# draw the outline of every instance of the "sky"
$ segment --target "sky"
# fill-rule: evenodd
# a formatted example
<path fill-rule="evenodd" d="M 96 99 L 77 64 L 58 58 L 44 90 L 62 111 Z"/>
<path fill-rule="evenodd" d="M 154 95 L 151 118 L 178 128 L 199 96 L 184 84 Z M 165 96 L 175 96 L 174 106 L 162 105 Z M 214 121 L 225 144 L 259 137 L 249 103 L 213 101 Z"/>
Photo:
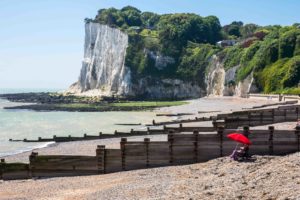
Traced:
<path fill-rule="evenodd" d="M 300 0 L 294 0 L 208 0 L 111 0 L 0 0 L 0 88 L 55 88 L 64 89 L 77 80 L 80 72 L 81 64 L 83 58 L 84 28 L 84 19 L 94 17 L 99 9 L 112 7 L 119 8 L 129 5 L 135 6 L 143 11 L 150 11 L 162 14 L 165 13 L 178 13 L 182 12 L 195 13 L 203 16 L 214 15 L 218 17 L 222 25 L 230 23 L 237 20 L 246 23 L 255 23 L 261 25 L 279 24 L 280 25 L 290 25 L 296 22 L 300 22 Z"/>

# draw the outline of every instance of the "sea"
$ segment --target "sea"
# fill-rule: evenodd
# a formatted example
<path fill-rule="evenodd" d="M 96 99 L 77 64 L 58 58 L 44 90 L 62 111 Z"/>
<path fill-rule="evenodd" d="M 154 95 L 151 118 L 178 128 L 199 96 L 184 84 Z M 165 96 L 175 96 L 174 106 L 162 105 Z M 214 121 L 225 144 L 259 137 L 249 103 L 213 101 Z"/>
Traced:
<path fill-rule="evenodd" d="M 126 126 L 116 125 L 116 123 L 127 123 L 136 124 L 140 123 L 144 124 L 151 123 L 153 119 L 157 118 L 155 112 L 147 112 L 143 111 L 139 112 L 73 112 L 51 111 L 52 112 L 40 111 L 22 110 L 18 109 L 12 110 L 3 109 L 4 107 L 22 105 L 21 103 L 10 102 L 0 98 L 0 157 L 11 155 L 33 150 L 33 149 L 42 148 L 52 144 L 54 142 L 42 143 L 36 143 L 14 142 L 9 141 L 9 139 L 36 139 L 39 137 L 50 138 L 54 135 L 59 136 L 66 136 L 70 135 L 75 136 L 83 136 L 84 132 L 90 135 L 98 135 L 100 131 L 104 133 L 112 133 L 116 130 L 123 131 L 128 131 L 132 128 L 137 129 L 142 129 L 144 126 Z M 0 89 L 0 93 L 12 93 L 35 92 L 53 92 L 62 91 L 59 89 Z M 164 120 L 161 116 L 158 120 Z"/>

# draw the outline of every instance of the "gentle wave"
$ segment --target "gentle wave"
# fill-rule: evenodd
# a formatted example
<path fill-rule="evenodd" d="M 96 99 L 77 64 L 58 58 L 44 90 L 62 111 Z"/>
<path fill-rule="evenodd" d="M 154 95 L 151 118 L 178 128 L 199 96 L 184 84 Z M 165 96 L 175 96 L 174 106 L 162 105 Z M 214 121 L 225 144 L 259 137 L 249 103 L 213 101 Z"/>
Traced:
<path fill-rule="evenodd" d="M 53 142 L 46 142 L 48 143 L 39 144 L 41 145 L 32 146 L 28 146 L 22 149 L 20 149 L 10 152 L 4 153 L 0 153 L 0 157 L 5 157 L 9 156 L 23 153 L 31 151 L 38 149 L 49 147 L 57 143 Z"/>

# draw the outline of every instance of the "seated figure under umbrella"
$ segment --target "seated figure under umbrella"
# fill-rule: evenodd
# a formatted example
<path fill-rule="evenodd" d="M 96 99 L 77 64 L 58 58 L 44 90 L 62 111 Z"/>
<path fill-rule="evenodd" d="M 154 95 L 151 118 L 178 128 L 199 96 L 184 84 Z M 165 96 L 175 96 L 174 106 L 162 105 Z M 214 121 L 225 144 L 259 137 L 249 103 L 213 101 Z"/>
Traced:
<path fill-rule="evenodd" d="M 250 157 L 249 154 L 249 145 L 251 145 L 251 143 L 249 139 L 247 137 L 240 133 L 232 133 L 226 136 L 228 137 L 228 138 L 237 142 L 238 142 L 233 152 L 230 156 L 233 159 L 237 161 L 241 161 L 246 160 Z M 243 144 L 239 147 L 239 143 Z"/>

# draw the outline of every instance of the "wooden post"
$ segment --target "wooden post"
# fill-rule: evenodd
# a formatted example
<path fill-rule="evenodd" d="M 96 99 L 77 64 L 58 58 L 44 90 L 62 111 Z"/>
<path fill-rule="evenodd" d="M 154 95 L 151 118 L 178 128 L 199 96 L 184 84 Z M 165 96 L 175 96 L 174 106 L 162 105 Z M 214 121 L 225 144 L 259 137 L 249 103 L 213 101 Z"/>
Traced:
<path fill-rule="evenodd" d="M 31 178 L 35 176 L 34 172 L 35 170 L 35 164 L 36 158 L 38 155 L 38 153 L 36 152 L 32 152 L 30 156 L 29 157 L 29 162 L 30 160 L 29 167 L 29 177 L 31 177 Z"/>
<path fill-rule="evenodd" d="M 287 111 L 288 110 L 284 109 L 284 121 L 287 121 Z"/>
<path fill-rule="evenodd" d="M 212 121 L 213 127 L 217 128 L 215 127 L 217 127 L 216 122 L 216 120 L 214 120 Z"/>
<path fill-rule="evenodd" d="M 150 129 L 151 128 L 147 127 L 147 132 L 148 136 L 150 133 Z M 146 139 L 146 138 L 145 137 L 145 139 Z"/>
<path fill-rule="evenodd" d="M 199 133 L 198 130 L 194 130 L 193 132 L 194 138 L 194 162 L 198 162 L 198 137 Z"/>
<path fill-rule="evenodd" d="M 169 163 L 172 164 L 174 160 L 173 159 L 173 145 L 174 139 L 173 135 L 174 135 L 173 131 L 169 131 L 168 137 L 169 147 Z"/>
<path fill-rule="evenodd" d="M 222 127 L 218 127 L 217 132 L 219 136 L 220 140 L 220 157 L 224 156 L 223 155 L 223 138 L 224 128 Z"/>
<path fill-rule="evenodd" d="M 249 133 L 249 128 L 250 127 L 246 126 L 244 127 L 243 128 L 243 135 L 247 137 L 248 138 L 250 131 Z"/>
<path fill-rule="evenodd" d="M 156 124 L 154 119 L 153 118 L 152 124 L 155 125 Z"/>
<path fill-rule="evenodd" d="M 5 159 L 1 159 L 0 166 L 0 180 L 3 179 L 3 176 L 5 164 Z"/>
<path fill-rule="evenodd" d="M 146 149 L 145 147 L 146 151 L 146 166 L 148 169 L 149 165 L 149 148 L 150 138 L 144 138 L 144 142 Z"/>
<path fill-rule="evenodd" d="M 125 170 L 126 168 L 125 164 L 126 154 L 126 150 L 125 145 L 127 142 L 127 138 L 121 138 L 120 146 L 121 146 L 122 163 L 122 170 Z"/>
<path fill-rule="evenodd" d="M 248 118 L 249 124 L 247 125 L 251 126 L 251 113 L 252 112 L 248 111 Z"/>
<path fill-rule="evenodd" d="M 224 120 L 224 127 L 227 128 L 228 126 L 228 117 L 225 117 Z M 220 126 L 215 127 L 218 129 L 219 127 Z"/>
<path fill-rule="evenodd" d="M 296 126 L 296 131 L 295 132 L 297 139 L 297 144 L 298 146 L 297 151 L 300 151 L 300 127 L 298 126 Z"/>
<path fill-rule="evenodd" d="M 179 132 L 182 132 L 183 128 L 183 126 L 181 122 L 179 125 Z"/>
<path fill-rule="evenodd" d="M 273 155 L 273 138 L 274 130 L 274 126 L 269 126 L 269 154 L 272 155 Z"/>
<path fill-rule="evenodd" d="M 103 145 L 98 145 L 96 151 L 97 162 L 98 174 L 104 174 L 106 170 L 106 159 L 105 146 Z"/>

